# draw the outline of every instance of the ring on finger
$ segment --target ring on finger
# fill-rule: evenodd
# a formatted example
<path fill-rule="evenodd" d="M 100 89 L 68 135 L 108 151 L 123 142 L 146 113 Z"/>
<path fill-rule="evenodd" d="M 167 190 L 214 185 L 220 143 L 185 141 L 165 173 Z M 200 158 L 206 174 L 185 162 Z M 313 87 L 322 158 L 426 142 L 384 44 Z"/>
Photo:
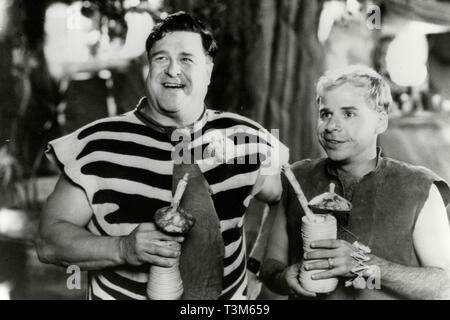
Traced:
<path fill-rule="evenodd" d="M 328 258 L 327 261 L 328 261 L 329 269 L 332 269 L 334 265 L 333 258 Z"/>

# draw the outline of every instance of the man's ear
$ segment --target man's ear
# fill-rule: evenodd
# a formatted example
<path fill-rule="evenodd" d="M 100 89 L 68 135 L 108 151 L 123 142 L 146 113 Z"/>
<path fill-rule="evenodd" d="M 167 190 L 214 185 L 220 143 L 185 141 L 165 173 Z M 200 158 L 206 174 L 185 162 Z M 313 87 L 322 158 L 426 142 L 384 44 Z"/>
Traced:
<path fill-rule="evenodd" d="M 378 113 L 378 121 L 376 129 L 376 134 L 378 134 L 378 135 L 383 133 L 387 130 L 388 126 L 388 118 L 389 120 L 388 114 L 384 111 Z"/>

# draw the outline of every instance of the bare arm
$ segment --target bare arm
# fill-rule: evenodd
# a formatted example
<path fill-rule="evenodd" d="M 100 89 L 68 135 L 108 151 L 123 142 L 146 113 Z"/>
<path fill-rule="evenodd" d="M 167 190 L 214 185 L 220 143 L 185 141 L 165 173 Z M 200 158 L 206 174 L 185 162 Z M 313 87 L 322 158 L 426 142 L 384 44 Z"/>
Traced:
<path fill-rule="evenodd" d="M 89 203 L 83 190 L 71 183 L 63 174 L 59 180 L 53 192 L 48 199 L 43 211 L 40 223 L 38 236 L 36 240 L 36 248 L 41 262 L 57 264 L 65 266 L 75 264 L 84 269 L 99 269 L 124 264 L 140 265 L 147 262 L 164 266 L 172 266 L 175 257 L 179 255 L 179 251 L 158 245 L 158 240 L 182 241 L 182 239 L 165 235 L 156 230 L 153 224 L 149 223 L 139 225 L 129 236 L 119 237 L 97 236 L 85 229 L 93 214 Z"/>
<path fill-rule="evenodd" d="M 289 294 L 313 297 L 315 294 L 302 288 L 298 280 L 298 275 L 300 271 L 301 261 L 288 267 L 288 246 L 289 248 L 286 226 L 286 216 L 283 201 L 280 201 L 279 205 L 268 242 L 266 253 L 260 273 L 261 280 L 268 288 L 276 293 L 283 295 L 289 295 Z"/>
<path fill-rule="evenodd" d="M 274 138 L 271 142 L 274 144 L 270 152 L 270 157 L 265 160 L 261 165 L 255 185 L 259 189 L 256 198 L 264 202 L 273 203 L 280 201 L 282 195 L 283 189 L 281 181 L 281 169 L 282 165 L 287 164 L 289 160 L 289 149 Z M 284 207 L 280 209 L 284 211 Z"/>
<path fill-rule="evenodd" d="M 429 196 L 418 218 L 413 235 L 414 247 L 421 263 L 422 267 L 409 267 L 394 263 L 373 255 L 368 263 L 379 266 L 381 270 L 381 285 L 406 298 L 413 299 L 450 299 L 450 280 L 449 276 L 450 264 L 450 231 L 448 218 L 442 198 L 434 184 L 430 190 Z M 337 276 L 351 276 L 350 270 L 356 266 L 354 260 L 349 255 L 352 251 L 350 244 L 342 240 L 324 240 L 313 243 L 312 247 L 321 249 L 307 254 L 306 259 L 322 259 L 333 258 L 334 269 L 320 273 L 315 279 L 322 279 Z M 326 260 L 308 264 L 309 269 L 324 269 L 328 264 Z"/>
<path fill-rule="evenodd" d="M 278 173 L 273 175 L 263 176 L 262 175 L 258 176 L 257 181 L 255 184 L 259 183 L 260 178 L 262 182 L 262 186 L 260 191 L 254 196 L 259 200 L 271 204 L 278 202 L 280 200 L 282 192 L 282 188 L 280 174 Z"/>
<path fill-rule="evenodd" d="M 289 291 L 281 276 L 288 263 L 288 238 L 286 232 L 286 218 L 280 207 L 284 205 L 280 202 L 268 241 L 267 247 L 260 273 L 261 281 L 271 290 L 279 294 L 288 295 Z"/>

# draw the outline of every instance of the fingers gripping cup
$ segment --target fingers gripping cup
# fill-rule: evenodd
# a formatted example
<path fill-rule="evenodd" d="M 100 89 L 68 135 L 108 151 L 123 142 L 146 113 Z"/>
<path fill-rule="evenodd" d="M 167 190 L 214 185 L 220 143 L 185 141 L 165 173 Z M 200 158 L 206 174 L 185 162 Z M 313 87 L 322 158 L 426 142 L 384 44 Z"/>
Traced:
<path fill-rule="evenodd" d="M 311 219 L 303 215 L 301 232 L 303 243 L 303 249 L 305 253 L 313 251 L 310 246 L 311 242 L 318 240 L 329 239 L 337 239 L 337 225 L 336 218 L 331 215 L 315 215 L 315 219 Z M 318 280 L 314 280 L 310 277 L 315 274 L 327 270 L 307 270 L 302 266 L 299 278 L 300 283 L 303 288 L 309 291 L 317 293 L 330 293 L 336 289 L 338 282 L 337 278 L 322 279 Z"/>
<path fill-rule="evenodd" d="M 187 185 L 188 175 L 187 173 L 179 182 L 174 196 L 170 206 L 158 209 L 155 215 L 154 220 L 157 227 L 163 232 L 173 235 L 183 235 L 188 233 L 194 225 L 195 221 L 194 217 L 185 210 L 179 206 L 180 201 Z M 149 279 L 147 285 L 147 295 L 150 300 L 176 300 L 180 299 L 184 291 L 183 284 L 179 267 L 179 256 L 173 267 L 162 267 L 151 265 L 149 272 Z M 180 251 L 181 246 L 178 242 L 170 241 L 161 241 L 156 243 L 161 246 L 166 246 Z"/>
<path fill-rule="evenodd" d="M 148 283 L 147 284 L 147 295 L 150 300 L 177 300 L 181 298 L 184 289 L 179 267 L 179 261 L 178 258 L 175 265 L 171 267 L 161 267 L 153 265 L 150 267 Z M 157 245 L 170 247 L 179 250 L 181 246 L 178 242 L 160 241 Z"/>
<path fill-rule="evenodd" d="M 337 222 L 334 216 L 327 214 L 314 214 L 308 205 L 308 201 L 299 183 L 291 169 L 289 164 L 285 164 L 283 167 L 283 172 L 291 185 L 305 214 L 302 219 L 302 230 L 303 249 L 305 253 L 312 251 L 310 245 L 312 241 L 327 239 L 337 239 Z M 338 279 L 334 278 L 319 280 L 314 280 L 310 277 L 315 274 L 324 271 L 322 270 L 316 270 L 308 271 L 302 266 L 299 278 L 300 283 L 303 288 L 309 291 L 317 293 L 328 293 L 334 291 L 336 288 L 338 283 Z"/>

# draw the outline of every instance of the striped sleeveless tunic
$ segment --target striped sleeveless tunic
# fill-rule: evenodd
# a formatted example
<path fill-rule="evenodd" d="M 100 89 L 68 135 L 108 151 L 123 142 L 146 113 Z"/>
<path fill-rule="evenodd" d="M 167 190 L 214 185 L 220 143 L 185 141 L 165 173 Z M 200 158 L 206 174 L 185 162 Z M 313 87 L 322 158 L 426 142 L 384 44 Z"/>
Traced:
<path fill-rule="evenodd" d="M 94 234 L 101 236 L 127 236 L 140 223 L 153 221 L 153 214 L 159 208 L 170 205 L 172 197 L 172 176 L 174 164 L 174 155 L 179 145 L 171 140 L 170 136 L 145 120 L 139 110 L 145 102 L 144 98 L 134 110 L 119 116 L 102 119 L 89 124 L 70 134 L 50 142 L 47 155 L 50 159 L 54 160 L 71 181 L 83 189 L 92 208 L 93 214 L 86 228 Z M 262 162 L 268 155 L 274 141 L 280 142 L 254 121 L 236 114 L 205 109 L 204 115 L 190 128 L 190 142 L 186 144 L 209 185 L 211 197 L 218 216 L 224 246 L 222 290 L 220 299 L 245 299 L 247 283 L 246 272 L 246 251 L 243 222 L 246 209 L 244 201 L 250 193 L 255 182 Z M 149 265 L 131 266 L 124 265 L 97 271 L 89 271 L 88 295 L 89 299 L 134 299 L 145 300 Z M 211 140 L 212 133 L 216 130 L 222 130 L 235 143 L 234 159 L 225 163 L 211 162 L 195 155 L 202 154 Z M 288 152 L 286 147 L 280 143 L 283 152 Z"/>

